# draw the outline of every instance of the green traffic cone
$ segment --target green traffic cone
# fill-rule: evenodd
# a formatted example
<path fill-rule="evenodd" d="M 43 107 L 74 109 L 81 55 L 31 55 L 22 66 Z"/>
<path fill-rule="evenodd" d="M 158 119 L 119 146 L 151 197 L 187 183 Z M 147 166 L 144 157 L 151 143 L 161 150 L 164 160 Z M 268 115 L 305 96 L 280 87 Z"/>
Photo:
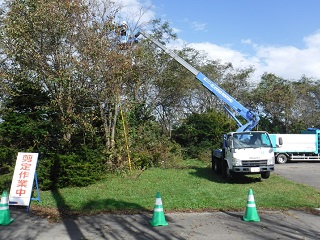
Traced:
<path fill-rule="evenodd" d="M 166 220 L 164 215 L 164 211 L 163 209 L 161 197 L 159 192 L 157 192 L 156 197 L 156 199 L 155 203 L 153 216 L 151 220 L 150 221 L 151 226 L 155 227 L 156 226 L 167 226 L 168 224 Z"/>
<path fill-rule="evenodd" d="M 8 202 L 8 198 L 7 191 L 4 191 L 1 198 L 0 209 L 0 225 L 9 225 L 15 219 L 10 218 L 9 206 Z"/>
<path fill-rule="evenodd" d="M 249 189 L 248 196 L 247 206 L 246 209 L 245 214 L 243 218 L 244 221 L 249 222 L 249 221 L 254 222 L 260 222 L 260 219 L 257 212 L 256 206 L 252 189 Z"/>

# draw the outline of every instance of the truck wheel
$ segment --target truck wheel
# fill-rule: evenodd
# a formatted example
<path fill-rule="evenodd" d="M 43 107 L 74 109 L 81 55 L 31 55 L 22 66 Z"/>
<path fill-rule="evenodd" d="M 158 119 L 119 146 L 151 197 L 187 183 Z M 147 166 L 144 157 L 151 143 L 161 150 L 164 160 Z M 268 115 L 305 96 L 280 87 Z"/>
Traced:
<path fill-rule="evenodd" d="M 218 163 L 219 159 L 215 158 L 214 157 L 213 166 L 212 165 L 214 172 L 216 172 L 218 174 L 221 172 L 219 168 L 219 161 Z"/>
<path fill-rule="evenodd" d="M 218 174 L 222 173 L 221 172 L 221 168 L 219 163 L 219 159 L 215 157 L 212 157 L 212 171 Z"/>
<path fill-rule="evenodd" d="M 228 161 L 223 161 L 222 166 L 223 177 L 226 179 L 231 179 L 233 177 L 232 173 L 229 168 L 227 162 Z"/>
<path fill-rule="evenodd" d="M 212 169 L 213 172 L 215 169 L 215 161 L 214 150 L 212 150 L 211 155 Z"/>
<path fill-rule="evenodd" d="M 270 176 L 270 171 L 266 172 L 262 172 L 261 174 L 261 178 L 266 179 L 268 179 Z"/>
<path fill-rule="evenodd" d="M 215 169 L 215 159 L 212 155 L 212 170 L 214 173 Z"/>
<path fill-rule="evenodd" d="M 278 156 L 277 154 L 276 161 L 278 164 L 283 164 L 287 162 L 288 161 L 288 157 L 284 154 L 279 154 Z"/>
<path fill-rule="evenodd" d="M 216 158 L 215 163 L 215 170 L 217 174 L 221 174 L 222 170 L 221 168 L 221 164 L 218 158 L 217 160 Z"/>

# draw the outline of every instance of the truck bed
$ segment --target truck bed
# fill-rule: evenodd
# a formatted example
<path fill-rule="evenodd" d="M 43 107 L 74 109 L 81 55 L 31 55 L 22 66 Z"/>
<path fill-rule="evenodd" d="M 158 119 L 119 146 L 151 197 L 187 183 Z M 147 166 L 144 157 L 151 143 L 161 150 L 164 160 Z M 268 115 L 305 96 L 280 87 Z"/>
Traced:
<path fill-rule="evenodd" d="M 317 153 L 317 142 L 316 135 L 310 134 L 270 134 L 271 141 L 275 152 L 278 153 Z M 281 137 L 284 143 L 280 146 L 276 145 L 279 141 L 277 140 Z"/>

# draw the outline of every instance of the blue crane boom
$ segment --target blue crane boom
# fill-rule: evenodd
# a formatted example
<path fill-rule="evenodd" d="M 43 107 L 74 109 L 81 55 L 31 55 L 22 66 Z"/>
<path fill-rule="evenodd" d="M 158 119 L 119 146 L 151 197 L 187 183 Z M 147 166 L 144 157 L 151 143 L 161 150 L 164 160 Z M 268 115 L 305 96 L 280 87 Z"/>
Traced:
<path fill-rule="evenodd" d="M 201 82 L 203 86 L 216 96 L 222 101 L 230 107 L 233 111 L 225 106 L 225 108 L 232 118 L 236 121 L 238 126 L 237 132 L 241 132 L 250 131 L 257 125 L 260 119 L 257 113 L 250 110 L 245 107 L 216 84 L 202 73 L 196 69 L 175 53 L 167 48 L 157 40 L 151 37 L 147 34 L 143 32 L 140 32 L 143 36 L 150 40 L 168 54 L 174 59 L 187 69 Z M 234 112 L 242 116 L 247 122 L 246 124 L 242 124 L 237 118 Z"/>

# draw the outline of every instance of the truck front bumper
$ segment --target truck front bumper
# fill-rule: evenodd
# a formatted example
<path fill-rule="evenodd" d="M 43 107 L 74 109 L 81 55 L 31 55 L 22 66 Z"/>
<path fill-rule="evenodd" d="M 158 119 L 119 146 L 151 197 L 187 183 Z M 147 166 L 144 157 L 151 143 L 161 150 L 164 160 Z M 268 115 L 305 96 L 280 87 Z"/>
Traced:
<path fill-rule="evenodd" d="M 250 167 L 245 166 L 247 167 L 245 167 L 241 166 L 233 167 L 233 171 L 235 172 L 252 173 L 256 173 L 267 172 L 274 171 L 274 167 L 273 165 L 271 166 L 266 166 Z"/>

